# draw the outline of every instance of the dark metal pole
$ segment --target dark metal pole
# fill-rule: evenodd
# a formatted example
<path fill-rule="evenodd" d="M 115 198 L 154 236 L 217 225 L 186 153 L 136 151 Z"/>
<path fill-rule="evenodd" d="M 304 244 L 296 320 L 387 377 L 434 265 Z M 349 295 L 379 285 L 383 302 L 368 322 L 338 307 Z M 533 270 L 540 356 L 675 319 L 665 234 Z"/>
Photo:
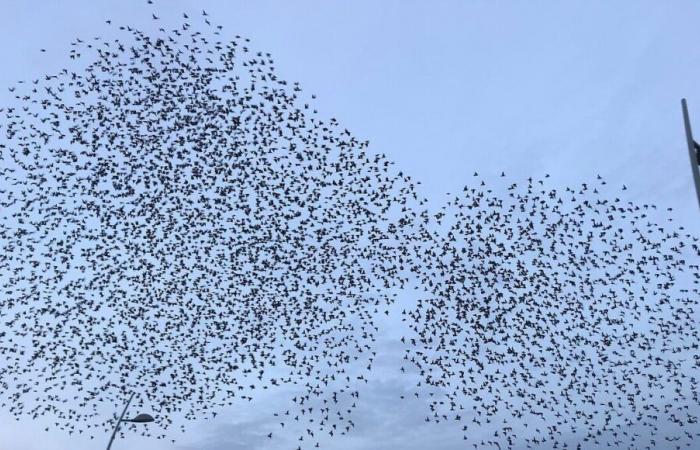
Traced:
<path fill-rule="evenodd" d="M 124 408 L 120 417 L 116 424 L 107 447 L 107 450 L 111 450 L 110 449 L 119 427 L 132 399 L 133 399 L 134 394 L 133 391 Z"/>
<path fill-rule="evenodd" d="M 699 207 L 700 205 L 700 161 L 698 160 L 696 144 L 693 138 L 690 123 L 686 99 L 682 99 L 682 105 L 687 142 L 695 188 Z"/>

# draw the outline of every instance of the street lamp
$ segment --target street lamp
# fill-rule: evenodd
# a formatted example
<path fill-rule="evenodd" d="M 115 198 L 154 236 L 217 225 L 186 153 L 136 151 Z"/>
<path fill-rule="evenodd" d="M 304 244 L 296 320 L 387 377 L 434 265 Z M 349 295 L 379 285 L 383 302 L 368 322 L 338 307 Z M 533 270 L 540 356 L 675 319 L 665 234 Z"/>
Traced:
<path fill-rule="evenodd" d="M 700 145 L 694 140 L 691 129 L 686 99 L 684 97 L 681 101 L 688 148 L 690 157 L 692 171 L 698 202 L 700 206 Z"/>
<path fill-rule="evenodd" d="M 132 393 L 119 419 L 116 424 L 107 447 L 107 450 L 111 450 L 110 449 L 119 427 L 122 422 L 142 423 L 146 423 L 153 422 L 154 418 L 148 414 L 140 414 L 132 419 L 123 419 L 124 416 L 132 399 L 133 399 L 134 393 Z"/>

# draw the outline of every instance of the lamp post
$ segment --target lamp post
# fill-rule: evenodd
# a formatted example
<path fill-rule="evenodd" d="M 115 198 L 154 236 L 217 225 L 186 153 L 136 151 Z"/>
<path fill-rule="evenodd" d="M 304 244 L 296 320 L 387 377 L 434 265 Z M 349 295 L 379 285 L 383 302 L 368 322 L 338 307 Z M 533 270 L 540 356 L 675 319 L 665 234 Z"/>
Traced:
<path fill-rule="evenodd" d="M 700 145 L 694 140 L 691 129 L 687 105 L 686 98 L 681 100 L 685 128 L 687 144 L 690 157 L 691 167 L 696 193 L 699 205 L 700 205 Z"/>
<path fill-rule="evenodd" d="M 107 450 L 110 450 L 115 437 L 121 423 L 123 422 L 142 423 L 146 423 L 153 422 L 154 418 L 148 414 L 138 414 L 135 418 L 131 419 L 123 419 L 124 416 L 135 393 L 132 393 L 123 410 L 119 419 L 116 424 L 107 447 Z"/>

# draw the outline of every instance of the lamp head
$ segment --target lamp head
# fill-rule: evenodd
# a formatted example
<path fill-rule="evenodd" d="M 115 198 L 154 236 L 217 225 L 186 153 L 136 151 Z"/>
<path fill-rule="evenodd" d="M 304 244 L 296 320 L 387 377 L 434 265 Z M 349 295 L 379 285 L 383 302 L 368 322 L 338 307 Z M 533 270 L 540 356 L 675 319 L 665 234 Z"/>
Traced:
<path fill-rule="evenodd" d="M 123 420 L 124 422 L 141 423 L 145 423 L 154 422 L 155 419 L 150 415 L 148 414 L 142 414 L 144 413 L 137 415 L 135 418 L 127 420 Z"/>

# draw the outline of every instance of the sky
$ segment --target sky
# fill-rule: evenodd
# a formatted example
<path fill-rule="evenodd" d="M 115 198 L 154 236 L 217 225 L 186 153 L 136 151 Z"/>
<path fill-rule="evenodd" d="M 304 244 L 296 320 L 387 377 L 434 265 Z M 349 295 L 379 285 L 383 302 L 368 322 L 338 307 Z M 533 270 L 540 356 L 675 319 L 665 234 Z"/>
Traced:
<path fill-rule="evenodd" d="M 609 188 L 624 201 L 657 204 L 673 222 L 698 235 L 700 230 L 700 212 L 693 187 L 679 99 L 688 98 L 691 120 L 700 135 L 700 47 L 697 40 L 700 4 L 692 1 L 473 1 L 252 1 L 175 0 L 148 5 L 145 0 L 61 0 L 0 0 L 0 104 L 12 98 L 6 87 L 20 80 L 59 70 L 66 65 L 71 40 L 109 33 L 105 20 L 149 30 L 151 12 L 157 10 L 164 23 L 176 23 L 183 11 L 194 15 L 204 8 L 223 29 L 223 36 L 240 34 L 251 39 L 251 48 L 272 53 L 280 78 L 299 82 L 307 92 L 316 93 L 319 114 L 335 118 L 361 140 L 369 139 L 372 152 L 382 153 L 421 183 L 422 194 L 438 205 L 470 181 L 475 170 L 486 180 L 497 180 L 502 170 L 512 180 L 551 175 L 550 185 L 560 188 L 593 181 L 599 173 L 608 180 Z M 460 431 L 441 424 L 423 424 L 424 410 L 418 403 L 398 403 L 397 397 L 409 389 L 410 380 L 398 377 L 400 323 L 394 318 L 381 326 L 376 367 L 355 413 L 357 426 L 351 435 L 324 442 L 324 449 L 463 448 Z M 284 438 L 268 441 L 264 434 L 272 420 L 270 412 L 288 399 L 289 392 L 276 391 L 260 397 L 252 404 L 223 411 L 216 419 L 191 423 L 174 444 L 128 435 L 114 444 L 114 449 L 138 448 L 196 450 L 290 448 Z M 44 422 L 15 421 L 6 410 L 0 409 L 0 450 L 90 449 L 107 444 L 61 433 L 58 429 L 44 433 Z"/>

